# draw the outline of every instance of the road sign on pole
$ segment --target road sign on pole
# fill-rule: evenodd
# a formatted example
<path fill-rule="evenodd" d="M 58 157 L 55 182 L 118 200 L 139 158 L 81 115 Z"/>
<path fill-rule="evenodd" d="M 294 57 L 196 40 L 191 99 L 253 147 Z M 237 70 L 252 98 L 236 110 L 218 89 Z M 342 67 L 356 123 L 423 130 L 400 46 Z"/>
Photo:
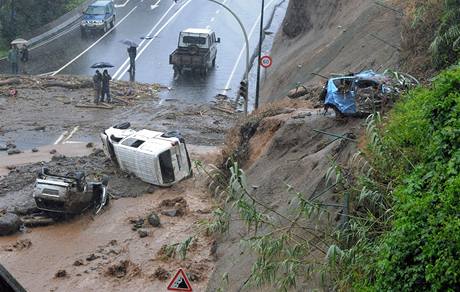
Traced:
<path fill-rule="evenodd" d="M 260 64 L 263 68 L 267 68 L 271 67 L 273 62 L 271 57 L 267 55 L 266 55 L 262 57 L 261 56 L 260 62 Z"/>
<path fill-rule="evenodd" d="M 169 285 L 168 284 L 167 290 L 174 291 L 180 291 L 191 292 L 193 291 L 190 283 L 186 275 L 182 269 L 179 269 L 175 276 L 173 278 Z"/>

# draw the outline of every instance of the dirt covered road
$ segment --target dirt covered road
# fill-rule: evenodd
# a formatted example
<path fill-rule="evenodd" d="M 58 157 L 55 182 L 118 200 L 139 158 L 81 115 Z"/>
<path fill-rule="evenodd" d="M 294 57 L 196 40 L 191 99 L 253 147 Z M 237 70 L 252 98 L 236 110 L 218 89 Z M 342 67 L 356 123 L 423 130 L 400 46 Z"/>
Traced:
<path fill-rule="evenodd" d="M 0 85 L 0 144 L 13 144 L 23 152 L 44 145 L 80 142 L 98 142 L 101 131 L 117 123 L 129 121 L 135 127 L 142 127 L 151 128 L 162 131 L 179 129 L 190 144 L 207 145 L 218 145 L 223 139 L 224 134 L 231 125 L 236 115 L 231 114 L 228 100 L 217 98 L 212 102 L 207 102 L 204 98 L 202 103 L 191 103 L 162 97 L 164 92 L 176 89 L 163 87 L 157 84 L 138 84 L 134 86 L 134 93 L 130 94 L 129 83 L 121 81 L 113 82 L 111 92 L 115 103 L 108 105 L 102 105 L 98 108 L 94 108 L 92 83 L 88 77 L 63 76 L 53 77 L 40 77 L 30 76 L 21 78 L 2 75 Z"/>
<path fill-rule="evenodd" d="M 44 165 L 54 172 L 63 173 L 84 169 L 88 175 L 96 180 L 103 174 L 110 176 L 109 189 L 112 199 L 101 215 L 95 216 L 90 212 L 44 227 L 27 227 L 14 235 L 0 238 L 0 261 L 28 291 L 164 291 L 178 268 L 184 268 L 195 291 L 205 290 L 209 276 L 214 268 L 213 240 L 204 235 L 200 223 L 210 216 L 213 200 L 207 189 L 208 176 L 195 168 L 193 177 L 170 188 L 157 188 L 120 171 L 103 155 L 98 141 L 101 130 L 119 122 L 130 121 L 134 127 L 158 130 L 180 130 L 185 137 L 192 160 L 214 163 L 220 158 L 220 148 L 227 130 L 239 116 L 230 111 L 229 104 L 225 99 L 218 99 L 213 103 L 193 104 L 161 99 L 162 90 L 173 90 L 154 85 L 136 85 L 136 95 L 128 95 L 129 85 L 123 82 L 114 83 L 113 92 L 118 101 L 109 108 L 91 108 L 92 90 L 87 79 L 78 77 L 24 77 L 17 80 L 4 77 L 13 83 L 0 86 L 0 142 L 5 150 L 0 152 L 0 211 L 15 213 L 23 217 L 37 211 L 32 195 L 36 174 Z"/>
<path fill-rule="evenodd" d="M 133 193 L 115 196 L 100 215 L 95 216 L 90 212 L 47 227 L 26 228 L 16 235 L 0 238 L 0 260 L 28 291 L 165 291 L 168 284 L 177 269 L 182 268 L 187 272 L 194 289 L 204 290 L 209 276 L 214 268 L 214 257 L 211 251 L 213 244 L 212 239 L 205 236 L 199 223 L 209 217 L 213 203 L 207 187 L 207 175 L 195 169 L 193 177 L 170 188 L 155 188 L 133 178 L 109 182 L 109 192 L 116 192 L 125 183 L 124 189 L 132 189 Z M 195 147 L 191 146 L 191 159 L 212 163 L 220 154 L 219 148 L 213 147 Z M 155 227 L 151 221 L 152 212 L 158 216 L 161 226 Z M 173 217 L 169 211 L 176 208 L 178 212 Z M 10 174 L 6 179 L 12 179 Z"/>

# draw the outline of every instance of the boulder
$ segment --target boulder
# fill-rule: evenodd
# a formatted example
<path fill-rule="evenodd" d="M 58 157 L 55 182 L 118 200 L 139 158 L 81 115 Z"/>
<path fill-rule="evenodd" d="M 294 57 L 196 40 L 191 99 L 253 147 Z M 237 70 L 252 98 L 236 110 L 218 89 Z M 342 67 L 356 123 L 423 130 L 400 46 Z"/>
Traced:
<path fill-rule="evenodd" d="M 9 235 L 19 231 L 20 228 L 22 224 L 20 217 L 15 214 L 11 213 L 7 213 L 0 216 L 0 236 Z"/>
<path fill-rule="evenodd" d="M 147 219 L 151 226 L 152 225 L 154 227 L 159 227 L 161 224 L 159 216 L 154 212 L 151 212 Z"/>

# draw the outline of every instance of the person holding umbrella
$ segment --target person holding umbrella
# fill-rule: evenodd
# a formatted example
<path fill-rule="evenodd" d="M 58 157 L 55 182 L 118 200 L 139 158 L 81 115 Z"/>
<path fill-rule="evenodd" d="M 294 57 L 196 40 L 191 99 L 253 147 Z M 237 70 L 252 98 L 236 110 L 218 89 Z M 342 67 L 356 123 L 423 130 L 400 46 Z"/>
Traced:
<path fill-rule="evenodd" d="M 15 45 L 11 45 L 11 47 L 8 53 L 8 61 L 10 62 L 11 66 L 11 73 L 16 75 L 17 74 L 18 74 L 19 69 L 18 62 L 19 56 L 19 52 L 16 46 Z"/>
<path fill-rule="evenodd" d="M 130 65 L 129 72 L 132 74 L 136 73 L 135 72 L 135 61 L 137 54 L 137 47 L 133 45 L 130 45 L 127 50 L 129 57 L 130 61 Z"/>
<path fill-rule="evenodd" d="M 112 99 L 111 100 L 110 89 L 110 85 L 109 83 L 111 79 L 112 79 L 107 70 L 104 70 L 102 76 L 102 91 L 101 100 L 103 103 L 106 98 L 106 102 L 111 103 Z"/>
<path fill-rule="evenodd" d="M 106 92 L 102 92 L 103 88 L 103 76 L 100 72 L 99 70 L 96 70 L 94 77 L 93 75 L 93 80 L 95 92 L 95 96 L 94 101 L 97 104 L 104 99 L 104 95 L 102 95 Z M 99 62 L 94 64 L 89 68 L 98 69 L 106 68 L 110 68 L 115 67 L 109 63 L 105 62 Z M 108 99 L 111 100 L 110 95 L 108 91 L 108 84 L 111 79 L 110 74 L 109 76 L 107 70 L 104 70 L 104 73 L 106 73 L 107 93 Z"/>
<path fill-rule="evenodd" d="M 95 74 L 93 77 L 94 91 L 95 89 L 94 103 L 98 105 L 101 99 L 102 80 L 102 75 L 98 69 L 97 71 L 96 69 Z"/>

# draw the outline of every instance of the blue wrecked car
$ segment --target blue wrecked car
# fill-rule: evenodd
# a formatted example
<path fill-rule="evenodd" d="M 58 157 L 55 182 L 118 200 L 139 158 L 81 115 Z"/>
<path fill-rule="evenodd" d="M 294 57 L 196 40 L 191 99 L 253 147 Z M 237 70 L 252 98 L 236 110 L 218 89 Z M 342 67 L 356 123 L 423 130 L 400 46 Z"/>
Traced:
<path fill-rule="evenodd" d="M 391 100 L 391 94 L 393 90 L 391 85 L 392 81 L 387 75 L 375 73 L 371 70 L 356 73 L 329 79 L 326 84 L 323 93 L 324 104 L 326 111 L 331 107 L 338 116 L 364 116 L 383 109 Z"/>
<path fill-rule="evenodd" d="M 104 33 L 115 26 L 115 20 L 116 16 L 115 13 L 115 9 L 113 1 L 109 0 L 101 0 L 95 2 L 87 7 L 87 8 L 83 13 L 82 19 L 80 24 L 80 28 L 82 37 L 84 37 L 90 32 L 94 31 L 98 31 Z"/>

